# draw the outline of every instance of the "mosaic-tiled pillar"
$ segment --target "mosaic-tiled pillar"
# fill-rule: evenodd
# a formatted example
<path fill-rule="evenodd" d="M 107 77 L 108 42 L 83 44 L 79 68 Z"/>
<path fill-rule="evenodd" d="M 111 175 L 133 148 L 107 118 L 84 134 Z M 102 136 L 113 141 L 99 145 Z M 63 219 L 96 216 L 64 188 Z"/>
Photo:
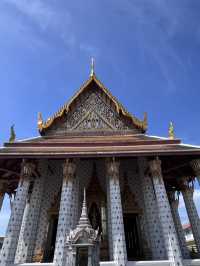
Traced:
<path fill-rule="evenodd" d="M 76 165 L 74 161 L 71 159 L 66 159 L 65 163 L 63 165 L 63 182 L 61 196 L 59 215 L 57 231 L 55 250 L 54 257 L 54 264 L 57 266 L 62 266 L 64 262 L 64 248 L 66 235 L 69 233 L 70 229 L 72 229 L 73 225 L 74 203 L 74 181 Z"/>
<path fill-rule="evenodd" d="M 191 226 L 193 235 L 198 252 L 200 255 L 200 222 L 198 214 L 193 198 L 194 187 L 185 181 L 183 190 L 181 191 L 182 193 L 185 204 L 185 205 L 189 219 Z"/>
<path fill-rule="evenodd" d="M 15 263 L 20 263 L 31 262 L 33 254 L 36 235 L 39 216 L 41 202 L 43 193 L 45 172 L 45 165 L 46 167 L 45 160 L 44 162 L 43 160 L 39 162 L 38 167 L 38 171 L 40 174 L 40 176 L 36 177 L 33 183 L 31 183 L 31 190 L 24 214 L 18 245 L 15 259 Z"/>
<path fill-rule="evenodd" d="M 175 191 L 170 191 L 169 193 L 168 191 L 169 200 L 171 208 L 172 214 L 174 221 L 174 225 L 175 223 L 176 230 L 178 237 L 181 250 L 183 258 L 185 259 L 189 259 L 190 257 L 189 251 L 187 247 L 186 242 L 184 231 L 182 226 L 181 221 L 178 210 L 179 202 L 179 197 L 176 193 Z"/>
<path fill-rule="evenodd" d="M 176 266 L 181 266 L 183 265 L 181 252 L 178 239 L 170 207 L 166 191 L 162 175 L 161 165 L 161 161 L 158 158 L 149 162 L 149 165 L 153 183 L 157 202 L 158 211 L 162 229 L 164 241 L 167 253 L 168 260 L 170 260 L 171 265 Z"/>
<path fill-rule="evenodd" d="M 13 205 L 11 214 L 7 229 L 6 235 L 1 252 L 0 259 L 0 265 L 3 266 L 13 266 L 18 242 L 23 216 L 24 211 L 28 194 L 29 187 L 30 183 L 30 178 L 35 168 L 34 164 L 29 162 L 23 161 L 22 165 L 21 176 L 18 187 Z"/>
<path fill-rule="evenodd" d="M 72 203 L 74 207 L 73 206 L 72 215 L 72 229 L 74 229 L 77 225 L 79 217 L 79 181 L 77 177 L 73 179 L 73 196 Z"/>
<path fill-rule="evenodd" d="M 148 165 L 145 159 L 140 159 L 139 161 L 138 159 L 140 177 L 141 179 L 141 184 L 144 202 L 146 218 L 147 219 L 148 229 L 149 236 L 148 236 L 151 247 L 151 251 L 152 259 L 154 260 L 158 260 L 162 259 L 163 260 L 167 258 L 165 246 L 163 243 L 163 238 L 161 226 L 160 221 L 158 218 L 158 211 L 155 193 L 153 187 L 152 181 L 150 177 L 146 174 L 145 175 L 145 171 L 148 166 Z"/>
<path fill-rule="evenodd" d="M 197 180 L 200 186 L 200 160 L 198 159 L 194 159 L 196 160 L 192 160 L 190 163 L 191 166 L 196 176 Z"/>
<path fill-rule="evenodd" d="M 107 189 L 107 217 L 108 217 L 107 221 L 108 235 L 109 251 L 109 258 L 111 262 L 113 259 L 113 246 L 112 231 L 111 214 L 111 209 L 110 192 L 110 187 L 109 183 L 110 183 L 109 177 L 108 175 L 107 182 L 107 187 L 106 185 Z"/>
<path fill-rule="evenodd" d="M 123 216 L 120 188 L 119 179 L 119 161 L 118 161 L 114 158 L 107 160 L 107 174 L 109 179 L 108 183 L 109 189 L 109 199 L 108 197 L 110 208 L 110 217 L 111 223 L 112 237 L 113 259 L 119 266 L 125 266 L 127 261 L 127 257 L 126 246 L 124 229 Z"/>
<path fill-rule="evenodd" d="M 42 262 L 45 258 L 46 253 L 48 246 L 48 240 L 49 234 L 51 231 L 50 227 L 52 222 L 52 218 L 53 218 L 49 213 L 49 212 L 53 206 L 54 205 L 57 209 L 56 203 L 60 204 L 60 197 L 62 184 L 63 174 L 61 163 L 58 159 L 57 161 L 48 161 L 48 166 L 46 170 L 47 172 L 46 174 L 44 183 L 45 185 L 42 197 L 41 206 L 39 215 L 39 219 L 37 227 L 36 240 L 35 242 L 34 253 L 32 261 L 35 262 Z"/>

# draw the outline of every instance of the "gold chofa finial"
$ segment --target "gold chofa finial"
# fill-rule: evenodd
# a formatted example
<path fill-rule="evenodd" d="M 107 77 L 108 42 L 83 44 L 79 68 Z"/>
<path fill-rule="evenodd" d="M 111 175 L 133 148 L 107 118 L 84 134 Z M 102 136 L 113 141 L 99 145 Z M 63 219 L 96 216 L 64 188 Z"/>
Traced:
<path fill-rule="evenodd" d="M 16 137 L 15 130 L 14 129 L 14 125 L 12 125 L 10 129 L 10 135 L 9 142 L 12 143 L 15 141 Z"/>
<path fill-rule="evenodd" d="M 169 125 L 169 127 L 168 134 L 170 139 L 174 139 L 175 137 L 174 130 L 174 126 L 172 120 Z"/>
<path fill-rule="evenodd" d="M 38 121 L 37 125 L 38 123 L 38 128 L 41 129 L 43 124 L 42 114 L 40 111 L 38 114 Z"/>
<path fill-rule="evenodd" d="M 90 77 L 94 76 L 94 58 L 92 56 L 91 60 L 91 64 Z"/>
<path fill-rule="evenodd" d="M 146 129 L 148 125 L 148 121 L 147 112 L 144 113 L 143 124 L 144 128 Z"/>

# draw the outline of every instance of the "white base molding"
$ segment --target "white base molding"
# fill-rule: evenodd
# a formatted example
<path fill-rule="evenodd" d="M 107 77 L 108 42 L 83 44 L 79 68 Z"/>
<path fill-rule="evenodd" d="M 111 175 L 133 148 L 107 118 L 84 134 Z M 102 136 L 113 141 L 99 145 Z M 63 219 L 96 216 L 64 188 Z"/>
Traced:
<path fill-rule="evenodd" d="M 171 266 L 170 261 L 166 260 L 161 260 L 159 261 L 129 261 L 127 262 L 127 266 Z M 23 264 L 16 264 L 13 266 L 56 266 L 52 263 L 25 263 Z M 184 260 L 184 266 L 200 266 L 200 259 L 195 259 L 193 260 Z M 100 266 L 118 266 L 114 263 L 116 262 L 100 262 Z"/>
<path fill-rule="evenodd" d="M 159 261 L 129 261 L 127 262 L 127 266 L 170 266 L 174 264 L 171 264 L 169 260 L 161 260 Z M 200 266 L 200 259 L 196 259 L 192 260 L 190 259 L 188 260 L 184 260 L 184 266 Z"/>

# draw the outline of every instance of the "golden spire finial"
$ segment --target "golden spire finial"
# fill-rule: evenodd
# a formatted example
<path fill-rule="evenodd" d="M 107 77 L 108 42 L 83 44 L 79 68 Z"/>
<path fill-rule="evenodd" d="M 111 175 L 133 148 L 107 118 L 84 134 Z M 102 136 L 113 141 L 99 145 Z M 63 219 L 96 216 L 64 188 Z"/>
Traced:
<path fill-rule="evenodd" d="M 42 129 L 43 123 L 42 114 L 40 111 L 38 114 L 38 123 L 37 124 L 39 129 Z"/>
<path fill-rule="evenodd" d="M 170 139 L 174 139 L 175 137 L 174 130 L 174 126 L 172 121 L 170 121 L 168 133 Z"/>
<path fill-rule="evenodd" d="M 16 136 L 14 128 L 14 124 L 13 124 L 10 129 L 10 135 L 9 142 L 12 143 L 15 141 L 16 137 Z"/>
<path fill-rule="evenodd" d="M 91 64 L 90 77 L 94 76 L 95 72 L 94 74 L 94 59 L 92 56 L 91 60 Z"/>

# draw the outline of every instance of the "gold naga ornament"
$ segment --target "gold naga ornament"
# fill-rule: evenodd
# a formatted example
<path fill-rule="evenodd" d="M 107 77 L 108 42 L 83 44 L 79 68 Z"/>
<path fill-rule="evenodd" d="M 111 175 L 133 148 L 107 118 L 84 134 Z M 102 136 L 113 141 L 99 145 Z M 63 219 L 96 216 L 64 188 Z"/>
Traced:
<path fill-rule="evenodd" d="M 43 121 L 42 114 L 40 111 L 38 114 L 38 119 L 37 126 L 38 124 L 38 129 L 41 130 L 43 126 Z"/>
<path fill-rule="evenodd" d="M 169 125 L 168 134 L 170 139 L 174 139 L 175 137 L 174 130 L 174 126 L 172 120 Z"/>
<path fill-rule="evenodd" d="M 16 137 L 16 136 L 14 128 L 14 124 L 13 124 L 10 129 L 10 135 L 9 142 L 12 143 L 15 141 Z"/>
<path fill-rule="evenodd" d="M 33 262 L 37 262 L 41 263 L 43 261 L 44 251 L 42 248 L 36 251 L 38 252 L 33 256 Z"/>

